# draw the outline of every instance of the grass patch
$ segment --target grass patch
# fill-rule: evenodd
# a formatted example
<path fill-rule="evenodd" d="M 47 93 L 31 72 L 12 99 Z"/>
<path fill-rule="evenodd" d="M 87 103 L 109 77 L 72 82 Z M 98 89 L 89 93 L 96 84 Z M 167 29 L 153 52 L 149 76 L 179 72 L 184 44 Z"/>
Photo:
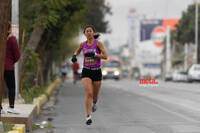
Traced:
<path fill-rule="evenodd" d="M 4 133 L 8 133 L 6 132 L 11 131 L 14 126 L 14 124 L 7 123 L 3 123 L 3 125 Z"/>
<path fill-rule="evenodd" d="M 51 122 L 47 122 L 49 123 L 46 125 L 45 124 L 43 128 L 40 127 L 40 125 L 34 125 L 36 124 L 32 125 L 32 129 L 35 130 L 46 128 L 52 128 L 52 126 Z"/>
<path fill-rule="evenodd" d="M 25 102 L 25 103 L 30 104 L 32 103 L 34 98 L 38 97 L 42 94 L 43 94 L 47 93 L 45 92 L 47 88 L 47 84 L 44 88 L 38 87 L 33 87 L 27 88 L 22 90 L 22 97 L 24 98 Z"/>
<path fill-rule="evenodd" d="M 32 125 L 32 130 L 36 130 L 41 129 L 39 125 Z"/>
<path fill-rule="evenodd" d="M 52 125 L 49 121 L 48 124 L 47 128 L 52 128 Z"/>

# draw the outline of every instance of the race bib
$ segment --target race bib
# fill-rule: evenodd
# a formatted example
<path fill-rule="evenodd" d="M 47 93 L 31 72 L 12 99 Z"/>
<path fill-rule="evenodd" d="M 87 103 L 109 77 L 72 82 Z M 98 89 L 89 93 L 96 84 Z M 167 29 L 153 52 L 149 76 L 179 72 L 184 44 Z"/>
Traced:
<path fill-rule="evenodd" d="M 96 65 L 97 63 L 97 62 L 96 58 L 90 57 L 85 57 L 85 64 L 88 66 L 92 65 Z"/>

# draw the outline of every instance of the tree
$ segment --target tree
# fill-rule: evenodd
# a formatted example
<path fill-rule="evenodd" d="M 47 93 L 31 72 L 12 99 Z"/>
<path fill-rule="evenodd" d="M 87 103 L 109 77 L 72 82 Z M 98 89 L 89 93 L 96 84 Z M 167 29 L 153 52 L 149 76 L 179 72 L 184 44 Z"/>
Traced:
<path fill-rule="evenodd" d="M 0 106 L 2 102 L 2 94 L 4 78 L 4 69 L 5 53 L 6 45 L 8 29 L 8 24 L 10 23 L 8 23 L 10 19 L 10 13 L 11 5 L 11 1 L 9 0 L 0 0 Z"/>
<path fill-rule="evenodd" d="M 195 5 L 193 4 L 189 6 L 188 7 L 187 11 L 182 13 L 182 16 L 178 25 L 176 25 L 177 29 L 176 30 L 172 35 L 172 38 L 178 42 L 183 45 L 186 43 L 193 43 L 194 45 L 195 39 Z M 200 62 L 200 42 L 198 41 L 199 48 L 198 51 L 199 55 L 198 53 L 198 62 Z M 198 15 L 198 25 L 200 25 L 200 20 L 199 22 L 200 14 L 200 9 Z M 198 33 L 200 33 L 200 27 L 198 30 Z M 198 34 L 198 38 L 200 38 L 200 34 Z M 200 5 L 197 6 L 200 8 Z"/>
<path fill-rule="evenodd" d="M 20 33 L 25 33 L 24 40 L 24 45 L 20 45 L 22 56 L 22 62 L 21 66 L 24 68 L 21 68 L 23 76 L 23 80 L 27 80 L 24 82 L 34 85 L 33 81 L 38 81 L 38 74 L 39 72 L 39 85 L 41 86 L 48 81 L 49 77 L 49 73 L 51 72 L 52 64 L 60 64 L 59 62 L 64 58 L 71 56 L 72 52 L 78 43 L 75 39 L 79 34 L 81 26 L 89 23 L 90 21 L 96 27 L 98 32 L 108 32 L 108 22 L 104 20 L 104 16 L 108 13 L 110 13 L 110 7 L 105 4 L 104 0 L 97 0 L 93 1 L 89 0 L 40 0 L 34 1 L 20 0 Z M 20 34 L 20 44 L 22 44 L 22 34 Z M 95 14 L 91 13 L 95 11 Z M 36 78 L 37 80 L 32 80 Z"/>
<path fill-rule="evenodd" d="M 108 3 L 107 5 L 105 2 L 105 0 L 87 0 L 88 10 L 86 13 L 86 22 L 89 24 L 93 25 L 96 29 L 99 32 L 103 33 L 112 32 L 109 29 L 108 25 L 108 21 L 105 20 L 105 15 L 107 14 L 111 15 L 112 14 L 111 9 L 111 8 Z"/>
<path fill-rule="evenodd" d="M 20 5 L 20 20 L 21 34 L 25 28 L 26 33 L 25 38 L 25 42 L 23 46 L 19 46 L 23 49 L 22 56 L 22 68 L 21 68 L 23 75 L 26 69 L 27 65 L 30 69 L 35 71 L 35 67 L 30 67 L 31 63 L 29 60 L 33 59 L 34 61 L 39 62 L 35 58 L 39 58 L 40 62 L 41 62 L 38 67 L 41 68 L 41 78 L 40 76 L 41 81 L 46 81 L 48 73 L 51 67 L 51 64 L 57 60 L 59 60 L 63 55 L 67 56 L 66 51 L 70 51 L 67 49 L 70 43 L 66 42 L 78 32 L 80 28 L 79 24 L 83 23 L 83 16 L 85 8 L 85 0 L 67 0 L 69 1 L 63 0 L 43 0 L 33 1 L 21 0 Z M 32 77 L 35 76 L 35 72 L 32 72 Z M 34 58 L 31 58 L 32 55 Z M 70 54 L 70 52 L 67 53 Z"/>

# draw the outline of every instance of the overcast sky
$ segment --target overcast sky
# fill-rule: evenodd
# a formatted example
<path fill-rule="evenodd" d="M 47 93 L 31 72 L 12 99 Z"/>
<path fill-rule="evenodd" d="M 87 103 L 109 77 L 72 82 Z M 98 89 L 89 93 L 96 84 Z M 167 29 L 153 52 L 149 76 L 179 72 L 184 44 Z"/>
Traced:
<path fill-rule="evenodd" d="M 188 5 L 193 3 L 193 0 L 105 0 L 105 1 L 110 3 L 110 5 L 112 8 L 113 15 L 111 16 L 107 16 L 106 18 L 109 22 L 110 29 L 112 30 L 112 33 L 108 35 L 102 35 L 101 37 L 101 41 L 107 40 L 110 42 L 110 46 L 111 48 L 118 47 L 128 41 L 129 34 L 128 25 L 128 15 L 129 11 L 131 8 L 135 8 L 137 13 L 140 15 L 144 15 L 148 18 L 162 18 L 160 19 L 167 18 L 180 18 L 182 13 L 182 11 L 186 10 Z"/>

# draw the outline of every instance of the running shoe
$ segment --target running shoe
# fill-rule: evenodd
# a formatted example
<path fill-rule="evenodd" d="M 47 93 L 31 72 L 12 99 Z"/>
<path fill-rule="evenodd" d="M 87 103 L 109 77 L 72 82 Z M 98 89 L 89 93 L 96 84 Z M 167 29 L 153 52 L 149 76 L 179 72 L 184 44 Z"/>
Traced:
<path fill-rule="evenodd" d="M 86 124 L 89 125 L 93 124 L 92 123 L 91 115 L 87 116 L 86 120 Z"/>
<path fill-rule="evenodd" d="M 17 109 L 13 108 L 11 108 L 9 107 L 7 111 L 9 113 L 16 114 L 20 114 L 20 113 Z"/>
<path fill-rule="evenodd" d="M 95 104 L 93 104 L 92 108 L 92 112 L 95 112 L 97 109 L 97 105 Z"/>

